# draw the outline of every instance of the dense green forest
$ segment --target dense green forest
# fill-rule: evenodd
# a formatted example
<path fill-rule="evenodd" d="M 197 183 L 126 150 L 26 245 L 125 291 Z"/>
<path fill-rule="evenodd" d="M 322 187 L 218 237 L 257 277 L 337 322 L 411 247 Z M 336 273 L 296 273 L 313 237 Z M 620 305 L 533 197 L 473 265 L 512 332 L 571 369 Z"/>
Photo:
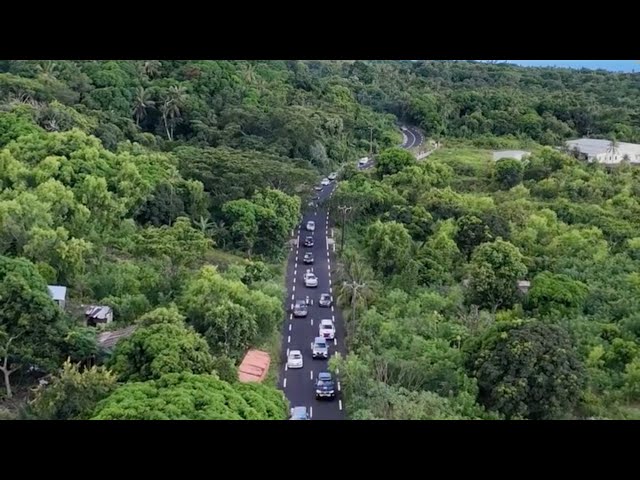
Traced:
<path fill-rule="evenodd" d="M 636 417 L 640 390 L 640 318 L 637 314 L 640 253 L 639 172 L 626 164 L 614 169 L 582 164 L 551 147 L 568 138 L 585 135 L 640 142 L 640 75 L 523 67 L 467 62 L 228 61 L 0 61 L 0 369 L 3 375 L 0 416 L 10 418 L 78 419 L 287 418 L 288 406 L 272 380 L 253 387 L 237 383 L 235 367 L 249 346 L 277 352 L 283 316 L 283 265 L 290 233 L 320 176 L 345 164 L 333 204 L 352 206 L 338 273 L 345 282 L 339 299 L 347 318 L 349 355 L 334 360 L 343 380 L 348 415 L 360 419 Z M 98 347 L 95 328 L 82 326 L 82 305 L 111 305 L 116 320 L 109 330 L 135 324 L 136 331 L 108 353 Z M 417 125 L 445 146 L 423 161 L 395 147 L 400 141 L 399 121 Z M 489 148 L 526 148 L 534 152 L 528 159 L 492 161 Z M 380 154 L 374 171 L 358 172 L 351 164 L 371 149 Z M 68 286 L 66 309 L 59 309 L 49 298 L 47 284 Z M 532 282 L 526 294 L 518 290 L 518 280 Z"/>

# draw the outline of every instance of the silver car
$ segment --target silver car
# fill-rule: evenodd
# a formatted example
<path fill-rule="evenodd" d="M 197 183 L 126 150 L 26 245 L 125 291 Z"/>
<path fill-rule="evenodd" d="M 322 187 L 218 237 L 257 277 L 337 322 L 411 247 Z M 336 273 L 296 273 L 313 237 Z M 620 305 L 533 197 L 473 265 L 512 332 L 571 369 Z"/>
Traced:
<path fill-rule="evenodd" d="M 296 369 L 303 368 L 303 358 L 302 354 L 300 350 L 291 350 L 288 355 L 287 366 L 290 369 Z"/>
<path fill-rule="evenodd" d="M 306 225 L 306 230 L 311 232 L 315 231 L 315 222 L 313 221 L 308 221 Z"/>
<path fill-rule="evenodd" d="M 313 288 L 318 286 L 318 279 L 316 275 L 311 272 L 307 272 L 304 276 L 304 280 L 305 286 L 309 288 Z"/>

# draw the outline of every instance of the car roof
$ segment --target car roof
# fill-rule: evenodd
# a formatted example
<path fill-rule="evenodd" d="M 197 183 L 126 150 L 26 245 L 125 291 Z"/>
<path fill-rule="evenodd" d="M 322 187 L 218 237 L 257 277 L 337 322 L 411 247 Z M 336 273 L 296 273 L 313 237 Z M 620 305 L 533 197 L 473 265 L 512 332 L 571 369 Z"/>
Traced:
<path fill-rule="evenodd" d="M 331 319 L 322 319 L 321 321 L 321 325 L 333 325 L 333 323 Z"/>
<path fill-rule="evenodd" d="M 310 220 L 306 223 L 309 224 L 313 224 L 316 223 L 312 220 Z"/>
<path fill-rule="evenodd" d="M 306 306 L 306 300 L 301 299 L 297 299 L 299 300 L 296 300 L 296 306 L 298 306 L 302 305 Z"/>
<path fill-rule="evenodd" d="M 331 380 L 332 378 L 332 376 L 330 372 L 320 372 L 318 375 L 318 379 L 321 380 Z"/>
<path fill-rule="evenodd" d="M 297 407 L 293 407 L 292 410 L 292 416 L 305 415 L 306 415 L 307 409 L 307 408 L 303 406 L 299 406 Z"/>
<path fill-rule="evenodd" d="M 301 354 L 301 351 L 299 350 L 290 350 L 289 355 L 297 354 Z"/>
<path fill-rule="evenodd" d="M 310 256 L 314 254 L 311 252 L 307 252 L 306 251 L 305 256 Z"/>
<path fill-rule="evenodd" d="M 315 343 L 326 343 L 326 341 L 324 337 L 315 337 L 315 340 L 314 338 Z"/>
<path fill-rule="evenodd" d="M 323 293 L 322 292 L 321 297 L 330 297 L 330 294 L 328 293 Z"/>

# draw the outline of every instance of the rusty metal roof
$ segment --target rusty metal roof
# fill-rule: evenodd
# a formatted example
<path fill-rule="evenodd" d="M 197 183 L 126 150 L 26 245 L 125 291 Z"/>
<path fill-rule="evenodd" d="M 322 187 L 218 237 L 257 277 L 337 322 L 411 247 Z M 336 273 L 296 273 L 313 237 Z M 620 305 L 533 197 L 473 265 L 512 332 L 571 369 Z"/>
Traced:
<path fill-rule="evenodd" d="M 238 369 L 238 373 L 239 381 L 244 383 L 251 382 L 260 382 L 264 380 L 268 372 L 270 364 L 270 355 L 266 352 L 258 350 L 251 350 L 248 351 Z"/>

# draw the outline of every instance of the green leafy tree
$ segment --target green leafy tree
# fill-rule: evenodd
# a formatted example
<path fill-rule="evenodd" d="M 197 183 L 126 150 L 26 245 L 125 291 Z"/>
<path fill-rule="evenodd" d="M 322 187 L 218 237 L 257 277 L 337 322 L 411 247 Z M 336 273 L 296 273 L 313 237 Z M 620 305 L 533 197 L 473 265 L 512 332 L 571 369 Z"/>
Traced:
<path fill-rule="evenodd" d="M 394 147 L 383 151 L 376 159 L 376 170 L 380 178 L 398 173 L 404 169 L 413 165 L 416 163 L 416 158 L 408 151 L 398 147 Z"/>
<path fill-rule="evenodd" d="M 495 173 L 496 179 L 501 188 L 505 189 L 509 189 L 515 186 L 521 182 L 523 178 L 523 166 L 520 160 L 509 158 L 504 158 L 497 161 L 495 167 Z"/>
<path fill-rule="evenodd" d="M 231 384 L 223 381 L 212 375 L 196 375 L 189 373 L 172 373 L 152 381 L 128 383 L 120 387 L 97 406 L 93 419 L 100 420 L 283 420 L 287 418 L 288 404 L 282 392 L 271 386 L 259 384 Z"/>
<path fill-rule="evenodd" d="M 131 336 L 119 342 L 108 364 L 121 381 L 142 381 L 160 377 L 167 373 L 189 372 L 196 373 L 210 373 L 213 369 L 213 360 L 209 352 L 209 348 L 206 342 L 200 335 L 184 324 L 184 319 L 173 306 L 169 309 L 163 308 L 153 311 L 139 319 L 139 326 Z"/>
<path fill-rule="evenodd" d="M 365 243 L 372 262 L 378 272 L 383 275 L 388 276 L 400 273 L 407 265 L 409 261 L 413 246 L 411 237 L 406 229 L 402 224 L 395 222 L 382 222 L 378 221 L 368 228 Z"/>
<path fill-rule="evenodd" d="M 31 263 L 23 259 L 11 259 L 0 255 L 0 370 L 3 374 L 7 397 L 12 397 L 10 376 L 18 370 L 34 366 L 47 370 L 53 369 L 61 363 L 61 348 L 65 332 L 61 309 L 49 297 L 45 283 Z"/>
<path fill-rule="evenodd" d="M 469 258 L 474 249 L 481 244 L 489 242 L 493 239 L 490 229 L 481 219 L 475 216 L 463 216 L 456 220 L 457 230 L 455 237 L 456 244 L 465 257 Z"/>
<path fill-rule="evenodd" d="M 466 349 L 468 357 L 467 364 L 470 374 L 478 379 L 479 401 L 489 409 L 501 412 L 508 418 L 543 419 L 561 418 L 571 414 L 573 408 L 578 402 L 584 383 L 584 368 L 566 331 L 555 325 L 548 325 L 535 321 L 521 323 L 499 323 L 480 337 L 470 342 Z"/>
<path fill-rule="evenodd" d="M 83 369 L 67 360 L 58 374 L 51 377 L 47 384 L 40 386 L 36 392 L 35 397 L 30 406 L 30 413 L 39 419 L 50 420 L 86 420 L 91 417 L 97 404 L 115 390 L 117 384 L 115 375 L 104 367 L 97 366 L 87 369 Z"/>
<path fill-rule="evenodd" d="M 527 268 L 523 261 L 522 253 L 512 244 L 499 239 L 493 242 L 480 245 L 473 253 L 469 270 L 469 283 L 467 293 L 468 301 L 481 307 L 490 308 L 494 311 L 499 307 L 508 308 L 515 302 L 517 291 L 517 283 L 527 272 Z"/>

